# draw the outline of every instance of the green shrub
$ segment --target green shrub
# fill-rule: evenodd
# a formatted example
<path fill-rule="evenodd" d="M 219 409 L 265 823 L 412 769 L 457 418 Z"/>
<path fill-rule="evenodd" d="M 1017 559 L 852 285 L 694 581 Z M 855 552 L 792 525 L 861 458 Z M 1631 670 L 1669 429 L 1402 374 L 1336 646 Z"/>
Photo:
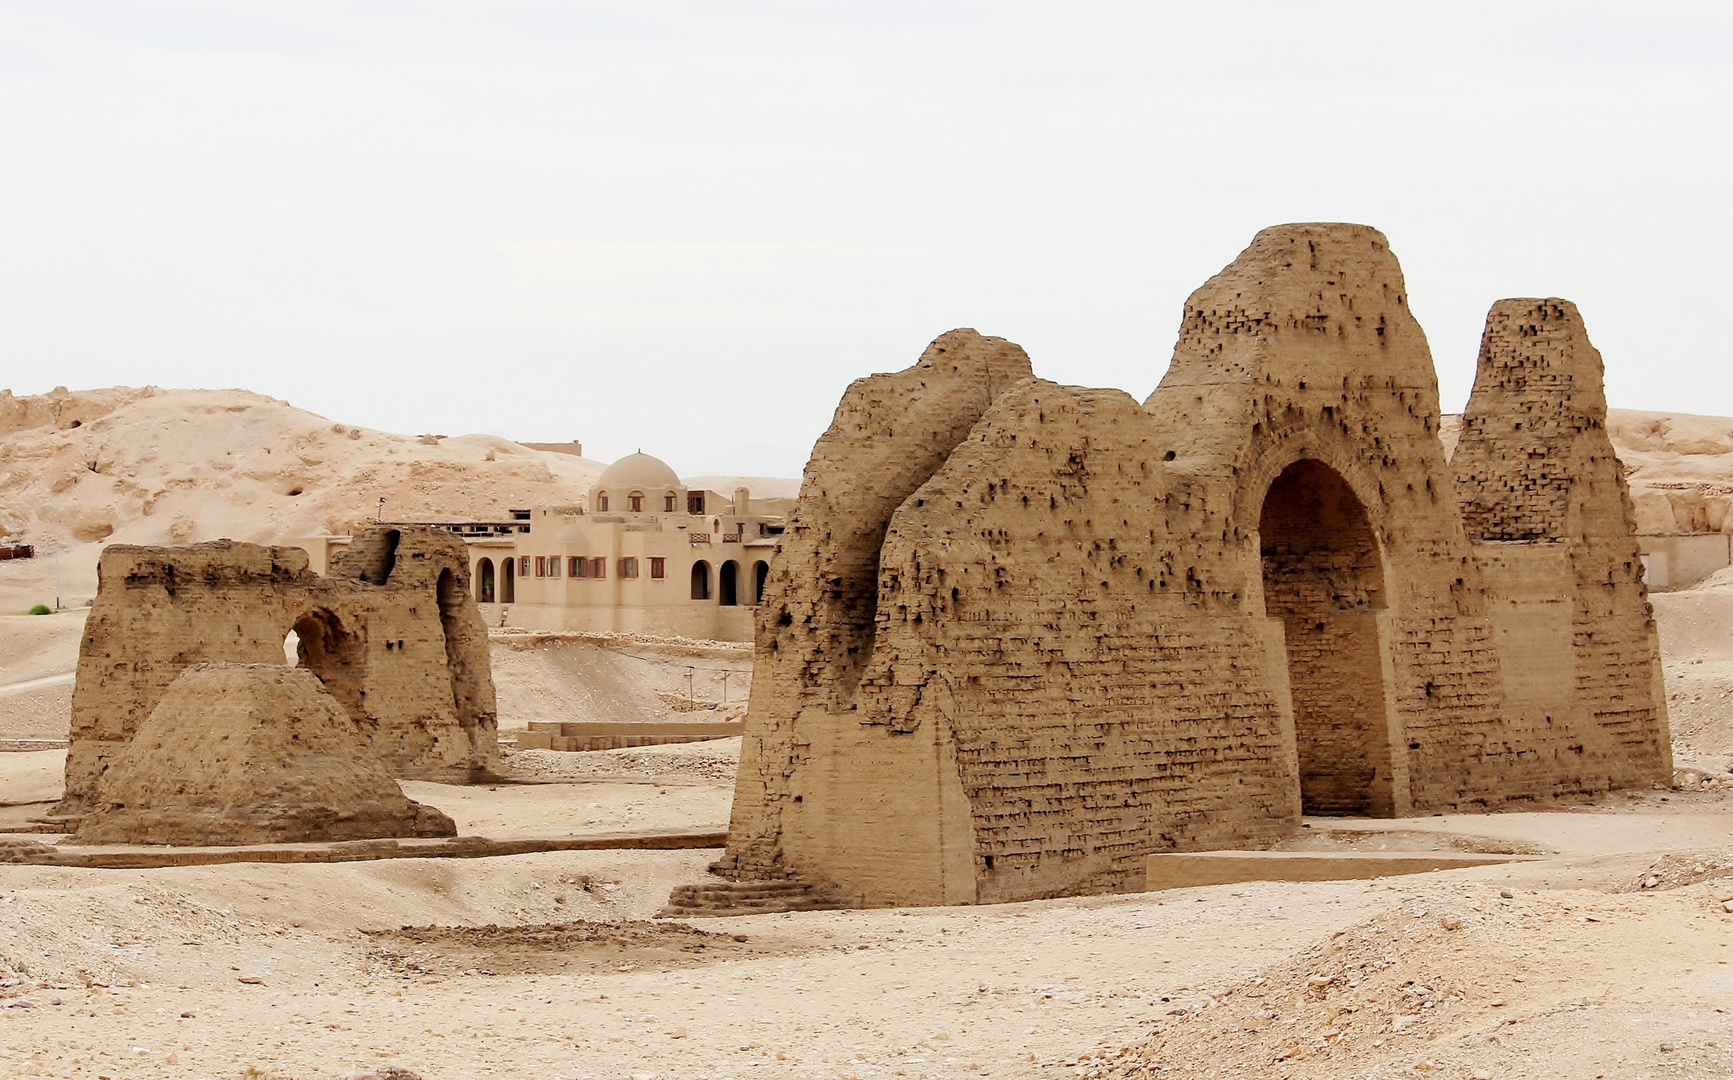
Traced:
<path fill-rule="evenodd" d="M 45 605 L 41 604 L 37 604 L 29 609 L 28 614 L 35 615 L 45 615 L 52 614 L 52 609 Z"/>

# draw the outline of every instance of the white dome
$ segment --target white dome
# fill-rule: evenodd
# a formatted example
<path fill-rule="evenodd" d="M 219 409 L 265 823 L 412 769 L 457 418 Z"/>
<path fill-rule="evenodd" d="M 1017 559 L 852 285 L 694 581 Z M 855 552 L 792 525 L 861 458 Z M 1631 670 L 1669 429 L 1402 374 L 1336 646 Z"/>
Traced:
<path fill-rule="evenodd" d="M 632 490 L 639 490 L 647 494 L 664 492 L 682 487 L 679 476 L 661 459 L 638 452 L 620 459 L 609 466 L 598 479 L 595 489 L 623 495 Z"/>

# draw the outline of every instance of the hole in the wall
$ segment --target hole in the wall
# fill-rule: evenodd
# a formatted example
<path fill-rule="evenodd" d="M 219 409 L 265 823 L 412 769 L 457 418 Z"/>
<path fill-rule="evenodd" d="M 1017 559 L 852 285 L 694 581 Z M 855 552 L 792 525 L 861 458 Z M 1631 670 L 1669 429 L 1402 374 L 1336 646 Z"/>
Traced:
<path fill-rule="evenodd" d="M 352 718 L 359 718 L 362 712 L 361 687 L 365 664 L 365 647 L 359 636 L 344 627 L 340 618 L 331 610 L 320 608 L 305 613 L 294 622 L 284 639 L 284 660 L 287 665 L 306 668 L 319 678 Z"/>
<path fill-rule="evenodd" d="M 392 528 L 378 538 L 376 550 L 372 554 L 372 563 L 362 571 L 360 578 L 363 582 L 381 586 L 387 583 L 395 566 L 396 554 L 401 538 L 401 532 Z"/>

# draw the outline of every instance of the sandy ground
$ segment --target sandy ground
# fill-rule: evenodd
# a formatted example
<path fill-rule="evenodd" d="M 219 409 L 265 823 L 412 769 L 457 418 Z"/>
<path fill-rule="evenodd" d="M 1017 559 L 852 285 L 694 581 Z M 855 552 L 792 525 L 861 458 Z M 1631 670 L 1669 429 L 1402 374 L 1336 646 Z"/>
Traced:
<path fill-rule="evenodd" d="M 0 1076 L 333 1077 L 390 1064 L 430 1077 L 1033 1077 L 1130 1075 L 1353 1076 L 1733 1076 L 1733 955 L 1733 792 L 1644 792 L 1553 812 L 1375 822 L 1313 819 L 1310 830 L 1437 836 L 1440 846 L 1556 852 L 1561 858 L 1383 880 L 1313 884 L 1271 882 L 977 908 L 804 913 L 685 923 L 650 921 L 674 884 L 699 880 L 714 852 L 596 852 L 292 867 L 255 865 L 111 872 L 0 866 Z M 730 780 L 697 776 L 684 760 L 715 761 L 720 748 L 701 744 L 589 755 L 526 753 L 510 759 L 610 760 L 601 774 L 564 782 L 464 788 L 406 782 L 406 791 L 451 813 L 464 832 L 498 836 L 724 822 Z M 0 787 L 18 797 L 53 798 L 62 752 L 0 755 Z"/>
<path fill-rule="evenodd" d="M 510 733 L 534 721 L 601 722 L 719 722 L 742 719 L 751 683 L 751 645 L 743 643 L 684 643 L 625 635 L 551 634 L 494 630 L 489 636 L 502 732 Z"/>

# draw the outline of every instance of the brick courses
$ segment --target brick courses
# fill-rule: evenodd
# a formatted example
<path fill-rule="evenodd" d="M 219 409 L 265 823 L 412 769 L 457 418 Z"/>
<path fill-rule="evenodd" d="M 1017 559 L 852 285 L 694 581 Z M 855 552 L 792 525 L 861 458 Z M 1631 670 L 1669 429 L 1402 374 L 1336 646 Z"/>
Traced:
<path fill-rule="evenodd" d="M 302 549 L 222 541 L 179 547 L 111 546 L 99 562 L 99 590 L 86 624 L 74 687 L 63 813 L 80 814 L 96 800 L 98 783 L 181 672 L 196 663 L 283 664 L 288 633 L 298 634 L 300 663 L 311 669 L 356 724 L 391 776 L 464 781 L 492 775 L 498 762 L 497 718 L 486 632 L 469 590 L 467 557 L 462 541 L 445 531 L 404 526 L 370 528 L 335 560 L 328 576 L 314 574 Z"/>
<path fill-rule="evenodd" d="M 728 853 L 713 869 L 740 884 L 795 877 L 857 904 L 992 902 L 1141 888 L 1151 852 L 1261 846 L 1295 830 L 1303 812 L 1403 815 L 1516 805 L 1668 778 L 1671 764 L 1654 626 L 1637 565 L 1630 504 L 1605 428 L 1600 362 L 1567 301 L 1502 301 L 1494 307 L 1454 465 L 1440 443 L 1437 377 L 1385 237 L 1364 225 L 1314 224 L 1272 227 L 1188 300 L 1169 372 L 1148 400 L 1035 380 L 1016 346 L 964 330 L 944 335 L 912 369 L 856 382 L 816 449 L 760 614 L 754 683 Z M 680 903 L 727 907 L 726 887 Z"/>

